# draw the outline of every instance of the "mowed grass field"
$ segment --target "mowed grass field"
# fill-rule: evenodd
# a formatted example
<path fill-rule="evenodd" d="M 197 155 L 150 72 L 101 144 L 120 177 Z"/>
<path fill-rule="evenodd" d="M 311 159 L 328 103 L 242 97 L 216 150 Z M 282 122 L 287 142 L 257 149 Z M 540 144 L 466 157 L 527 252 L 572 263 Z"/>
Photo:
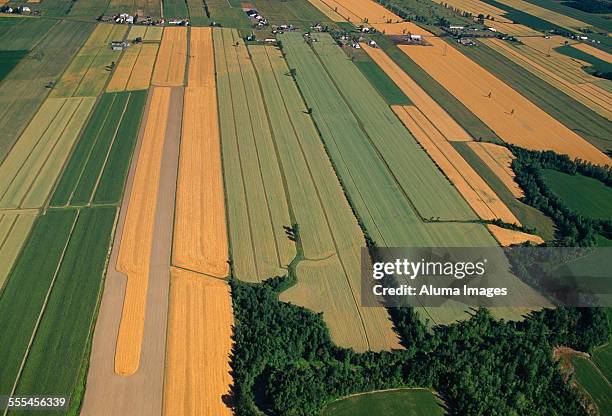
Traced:
<path fill-rule="evenodd" d="M 551 191 L 565 202 L 570 209 L 588 218 L 607 220 L 612 220 L 612 189 L 598 180 L 580 175 L 571 175 L 551 169 L 543 169 L 542 173 L 546 184 L 550 187 Z"/>
<path fill-rule="evenodd" d="M 49 92 L 47 86 L 49 82 L 56 81 L 67 66 L 71 59 L 89 35 L 95 26 L 91 23 L 62 21 L 53 25 L 48 31 L 46 35 L 34 32 L 31 42 L 38 42 L 29 54 L 21 60 L 17 66 L 4 79 L 0 86 L 0 161 L 4 159 L 40 106 Z M 43 19 L 35 19 L 44 25 L 49 26 Z"/>
<path fill-rule="evenodd" d="M 12 149 L 0 167 L 0 208 L 40 208 L 45 204 L 62 169 L 94 104 L 95 98 L 71 98 L 67 99 L 49 98 L 45 102 L 37 114 Z"/>
<path fill-rule="evenodd" d="M 99 294 L 116 209 L 112 207 L 81 210 L 51 210 L 39 218 L 0 298 L 0 322 L 2 345 L 6 346 L 1 352 L 3 365 L 1 369 L 0 390 L 3 394 L 10 394 L 14 386 L 19 394 L 35 394 L 60 395 L 74 398 L 82 368 L 86 363 L 86 346 L 92 329 L 93 317 Z M 66 360 L 60 369 L 57 362 Z M 17 378 L 24 360 L 24 365 L 19 378 Z M 14 319 L 15 313 L 19 314 L 20 319 Z M 71 404 L 78 407 L 78 400 Z M 31 337 L 33 341 L 29 347 Z"/>
<path fill-rule="evenodd" d="M 442 401 L 434 395 L 431 391 L 423 389 L 402 389 L 398 390 L 384 391 L 361 394 L 345 398 L 331 403 L 322 411 L 322 416 L 370 416 L 374 415 L 397 416 L 442 416 L 446 414 L 444 410 Z"/>
<path fill-rule="evenodd" d="M 50 202 L 51 206 L 85 206 L 94 203 L 113 204 L 119 202 L 123 193 L 123 188 L 137 136 L 138 130 L 146 99 L 146 91 L 129 92 L 104 94 L 96 106 L 88 123 L 75 147 L 73 156 L 65 168 L 64 173 L 57 185 Z"/>
<path fill-rule="evenodd" d="M 121 55 L 121 51 L 113 51 L 109 45 L 111 41 L 117 40 L 122 41 L 127 33 L 127 27 L 121 25 L 99 24 L 86 42 L 76 55 L 58 83 L 54 86 L 51 96 L 56 97 L 87 96 L 96 96 L 102 91 L 110 74 L 110 69 L 113 62 L 117 62 Z"/>
<path fill-rule="evenodd" d="M 482 46 L 480 47 L 462 47 L 461 52 L 498 77 L 511 87 L 537 105 L 549 114 L 596 146 L 603 150 L 612 148 L 612 128 L 609 121 L 586 105 L 558 89 L 514 62 L 509 58 L 489 47 Z"/>

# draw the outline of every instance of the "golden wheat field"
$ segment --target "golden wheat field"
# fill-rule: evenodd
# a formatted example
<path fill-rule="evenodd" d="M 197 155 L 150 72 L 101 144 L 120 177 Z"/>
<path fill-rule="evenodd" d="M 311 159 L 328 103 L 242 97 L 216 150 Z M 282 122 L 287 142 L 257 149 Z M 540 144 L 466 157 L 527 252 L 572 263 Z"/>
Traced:
<path fill-rule="evenodd" d="M 346 19 L 341 15 L 331 8 L 322 0 L 307 0 L 318 9 L 332 21 L 335 22 L 346 22 Z"/>
<path fill-rule="evenodd" d="M 400 49 L 420 66 L 486 124 L 504 141 L 534 150 L 551 150 L 602 165 L 610 163 L 610 158 L 504 83 L 441 39 L 431 38 L 431 47 L 400 45 Z"/>
<path fill-rule="evenodd" d="M 363 23 L 370 23 L 368 24 L 380 23 L 401 22 L 403 19 L 388 10 L 383 6 L 371 0 L 320 0 L 330 8 L 351 22 L 356 24 Z"/>
<path fill-rule="evenodd" d="M 508 148 L 492 143 L 480 142 L 470 142 L 468 145 L 502 182 L 516 198 L 522 198 L 525 194 L 514 179 L 515 175 L 511 167 L 513 156 Z"/>
<path fill-rule="evenodd" d="M 153 232 L 161 167 L 161 163 L 170 99 L 170 88 L 154 88 L 148 113 L 142 146 L 139 154 L 124 228 L 121 240 L 117 265 L 117 270 L 127 276 L 127 282 L 115 355 L 115 372 L 120 375 L 130 375 L 136 372 L 139 366 L 141 346 L 143 337 L 147 290 L 153 239 Z"/>
<path fill-rule="evenodd" d="M 512 21 L 504 17 L 507 11 L 489 4 L 483 1 L 477 0 L 434 0 L 437 2 L 451 8 L 470 13 L 475 17 L 480 14 L 484 14 L 488 21 L 493 20 L 500 22 L 512 23 Z"/>
<path fill-rule="evenodd" d="M 503 246 L 519 245 L 525 242 L 530 242 L 536 244 L 541 244 L 545 241 L 539 236 L 526 233 L 520 231 L 512 230 L 500 227 L 492 224 L 488 224 L 487 227 L 498 242 Z"/>
<path fill-rule="evenodd" d="M 419 34 L 423 36 L 434 36 L 432 33 L 422 28 L 411 22 L 401 22 L 397 23 L 374 23 L 373 26 L 379 31 L 385 34 L 390 35 L 398 35 L 415 34 Z"/>
<path fill-rule="evenodd" d="M 572 30 L 590 27 L 591 25 L 566 15 L 557 12 L 547 8 L 542 7 L 524 0 L 497 0 L 501 3 L 531 15 L 535 16 L 559 26 Z"/>
<path fill-rule="evenodd" d="M 232 380 L 229 364 L 232 346 L 232 327 L 233 323 L 232 306 L 229 286 L 225 281 L 176 268 L 171 268 L 170 298 L 164 391 L 164 415 L 203 416 L 221 416 L 234 414 L 223 400 L 223 396 L 228 394 Z"/>
<path fill-rule="evenodd" d="M 187 56 L 187 28 L 181 27 L 169 27 L 164 29 L 162 40 L 153 74 L 152 84 L 158 86 L 181 86 L 184 82 L 185 71 Z"/>
<path fill-rule="evenodd" d="M 188 87 L 200 87 L 215 88 L 213 47 L 212 32 L 212 28 L 193 27 L 190 31 L 190 43 L 188 79 Z"/>

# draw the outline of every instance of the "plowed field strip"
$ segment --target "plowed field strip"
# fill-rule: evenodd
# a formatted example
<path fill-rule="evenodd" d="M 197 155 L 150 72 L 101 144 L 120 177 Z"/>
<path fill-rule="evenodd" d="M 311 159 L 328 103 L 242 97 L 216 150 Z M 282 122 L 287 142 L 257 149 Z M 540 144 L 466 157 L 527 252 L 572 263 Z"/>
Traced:
<path fill-rule="evenodd" d="M 144 139 L 137 163 L 132 191 L 129 200 L 127 216 L 121 242 L 117 266 L 117 270 L 127 275 L 127 283 L 115 357 L 115 372 L 120 375 L 132 375 L 140 366 L 140 355 L 143 336 L 146 300 L 155 215 L 161 168 L 161 160 L 167 123 L 171 90 L 167 88 L 154 88 L 144 134 Z"/>

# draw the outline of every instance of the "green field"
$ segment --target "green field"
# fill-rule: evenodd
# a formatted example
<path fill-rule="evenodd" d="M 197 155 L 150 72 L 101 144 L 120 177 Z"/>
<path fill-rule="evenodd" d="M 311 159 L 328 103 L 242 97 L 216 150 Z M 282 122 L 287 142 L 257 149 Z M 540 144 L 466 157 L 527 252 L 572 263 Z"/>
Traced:
<path fill-rule="evenodd" d="M 161 14 L 161 4 L 159 0 L 110 0 L 107 7 L 105 14 L 115 14 L 122 13 L 139 14 L 140 17 L 144 16 L 159 17 Z"/>
<path fill-rule="evenodd" d="M 9 51 L 0 51 L 0 82 L 4 79 L 23 58 L 27 55 L 28 51 L 26 50 L 13 50 Z"/>
<path fill-rule="evenodd" d="M 194 24 L 208 24 L 208 22 L 215 22 L 224 26 L 242 28 L 250 28 L 253 26 L 239 4 L 235 6 L 231 5 L 227 0 L 207 0 L 206 2 L 211 19 L 199 18 L 203 21 L 194 20 Z M 199 9 L 199 4 L 192 7 L 193 0 L 189 5 L 192 11 L 194 8 Z"/>
<path fill-rule="evenodd" d="M 598 180 L 580 175 L 571 175 L 550 169 L 543 169 L 542 174 L 546 183 L 553 193 L 563 200 L 568 208 L 588 218 L 608 220 L 612 220 L 612 189 Z"/>
<path fill-rule="evenodd" d="M 88 365 L 87 344 L 94 325 L 94 316 L 102 286 L 103 277 L 116 210 L 113 206 L 79 210 L 78 218 L 59 269 L 41 321 L 32 344 L 15 393 L 21 395 L 64 395 L 71 398 L 71 409 L 78 409 L 80 398 L 74 396 L 82 366 Z"/>
<path fill-rule="evenodd" d="M 164 0 L 163 3 L 164 18 L 189 18 L 189 13 L 188 6 L 185 0 Z"/>
<path fill-rule="evenodd" d="M 515 23 L 519 23 L 541 32 L 553 30 L 562 33 L 570 31 L 571 30 L 559 26 L 548 21 L 520 10 L 494 0 L 483 0 L 484 2 L 494 6 L 507 12 L 504 17 L 511 20 Z"/>
<path fill-rule="evenodd" d="M 453 142 L 452 144 L 461 155 L 487 183 L 520 221 L 526 227 L 536 230 L 536 234 L 540 235 L 544 240 L 549 241 L 554 240 L 555 228 L 553 221 L 548 217 L 538 210 L 517 200 L 500 179 L 496 175 L 465 142 Z"/>
<path fill-rule="evenodd" d="M 431 391 L 423 389 L 404 389 L 397 390 L 377 392 L 355 395 L 329 404 L 323 411 L 322 416 L 443 416 L 445 413 L 442 402 Z"/>
<path fill-rule="evenodd" d="M 602 372 L 607 379 L 607 380 L 612 382 L 612 345 L 609 341 L 607 343 L 594 349 L 591 354 L 593 360 L 598 367 Z M 612 336 L 612 308 L 607 308 L 606 313 L 608 318 L 608 322 L 610 326 L 610 331 Z"/>
<path fill-rule="evenodd" d="M 15 51 L 32 49 L 38 42 L 40 42 L 53 26 L 58 23 L 56 20 L 49 19 L 27 18 L 4 18 L 0 17 L 0 51 L 11 50 Z"/>
<path fill-rule="evenodd" d="M 409 99 L 401 90 L 378 65 L 367 54 L 362 51 L 354 54 L 353 62 L 382 96 L 389 105 L 409 105 L 413 103 Z"/>
<path fill-rule="evenodd" d="M 90 204 L 94 200 L 98 203 L 117 203 L 121 197 L 130 159 L 137 136 L 138 128 L 146 97 L 146 91 L 107 93 L 102 96 L 90 119 L 60 180 L 51 200 L 51 206 L 63 206 L 68 205 L 81 206 Z"/>
<path fill-rule="evenodd" d="M 1 291 L 7 278 L 11 271 L 14 263 L 18 257 L 38 214 L 38 211 L 7 211 L 3 213 L 0 212 L 0 236 L 3 236 L 0 240 L 0 291 Z"/>
<path fill-rule="evenodd" d="M 380 35 L 372 36 L 380 46 L 391 59 L 415 80 L 424 91 L 442 107 L 447 111 L 449 115 L 469 133 L 472 137 L 477 138 L 485 139 L 489 141 L 501 142 L 501 139 L 466 107 L 405 54 L 390 41 L 387 37 Z"/>
<path fill-rule="evenodd" d="M 574 377 L 583 389 L 584 388 L 597 406 L 601 415 L 612 415 L 612 386 L 609 381 L 604 378 L 602 374 L 590 359 L 578 356 L 573 356 L 572 361 L 574 369 Z"/>
<path fill-rule="evenodd" d="M 76 0 L 73 4 L 68 14 L 69 17 L 89 18 L 93 20 L 98 17 L 105 14 L 109 1 L 110 0 Z"/>
<path fill-rule="evenodd" d="M 307 30 L 310 24 L 322 22 L 330 22 L 328 18 L 307 0 L 253 0 L 248 2 L 263 16 L 272 24 L 276 25 L 287 24 L 292 24 Z"/>
<path fill-rule="evenodd" d="M 561 14 L 566 15 L 591 25 L 596 28 L 611 32 L 612 30 L 612 22 L 603 16 L 582 11 L 565 5 L 561 2 L 550 0 L 525 0 L 531 3 L 555 11 Z"/>
<path fill-rule="evenodd" d="M 71 59 L 92 31 L 95 25 L 90 23 L 61 21 L 53 26 L 44 38 L 5 78 L 0 87 L 0 160 L 3 160 L 23 130 L 28 124 L 49 92 L 47 86 L 49 82 L 56 81 L 67 66 Z"/>
<path fill-rule="evenodd" d="M 593 144 L 603 150 L 612 149 L 612 128 L 609 121 L 584 105 L 544 81 L 496 51 L 484 45 L 479 45 L 475 47 L 456 47 L 464 54 L 487 70 L 563 124 L 580 135 Z M 450 42 L 454 47 L 457 42 Z"/>
<path fill-rule="evenodd" d="M 38 3 L 33 4 L 26 1 L 10 1 L 8 4 L 12 6 L 28 6 L 34 11 L 39 11 L 41 16 L 50 17 L 61 17 L 69 13 L 72 7 L 75 2 L 74 0 L 43 0 Z"/>
<path fill-rule="evenodd" d="M 51 211 L 38 219 L 33 229 L 30 237 L 12 272 L 4 289 L 0 296 L 0 344 L 4 346 L 0 350 L 0 360 L 3 364 L 0 368 L 0 394 L 9 394 L 16 379 L 18 371 L 25 354 L 46 296 L 67 244 L 76 218 L 76 211 Z"/>

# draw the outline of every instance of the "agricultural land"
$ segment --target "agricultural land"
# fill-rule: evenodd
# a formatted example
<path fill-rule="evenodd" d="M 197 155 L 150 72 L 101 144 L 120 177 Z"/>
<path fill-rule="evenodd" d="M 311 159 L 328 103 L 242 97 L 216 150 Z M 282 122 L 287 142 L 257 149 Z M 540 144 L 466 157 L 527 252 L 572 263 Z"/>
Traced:
<path fill-rule="evenodd" d="M 595 0 L 107 0 L 0 0 L 0 416 L 35 414 L 71 416 L 166 416 L 523 415 L 594 416 L 612 412 L 612 305 L 609 294 L 612 238 L 612 45 L 609 5 Z M 410 259 L 414 274 L 391 271 L 387 249 L 470 249 L 482 254 L 482 276 L 469 273 L 472 264 L 454 254 Z M 569 274 L 580 277 L 581 292 L 561 279 Z M 450 279 L 448 290 L 435 292 L 433 279 Z M 372 297 L 372 277 L 375 287 L 400 286 Z M 446 268 L 431 276 L 429 262 Z M 540 255 L 547 247 L 554 257 L 549 261 Z"/>

